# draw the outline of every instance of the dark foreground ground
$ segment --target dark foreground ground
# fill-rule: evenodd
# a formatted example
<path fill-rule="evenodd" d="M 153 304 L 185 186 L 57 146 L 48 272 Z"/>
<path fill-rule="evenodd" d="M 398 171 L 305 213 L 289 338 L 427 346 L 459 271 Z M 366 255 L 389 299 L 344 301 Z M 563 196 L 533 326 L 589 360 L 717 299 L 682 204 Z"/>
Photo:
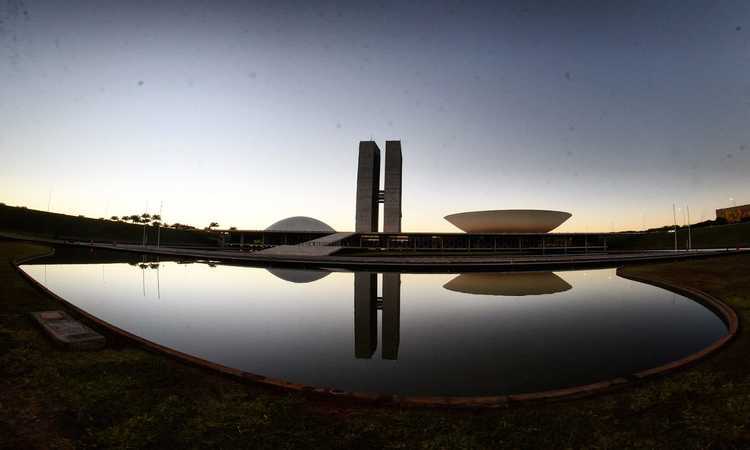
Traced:
<path fill-rule="evenodd" d="M 360 448 L 662 448 L 750 448 L 750 340 L 742 329 L 736 340 L 717 354 L 688 370 L 596 397 L 554 403 L 517 405 L 497 410 L 451 410 L 403 409 L 312 397 L 239 382 L 156 355 L 115 339 L 106 350 L 87 353 L 70 353 L 53 346 L 30 321 L 26 312 L 61 307 L 30 285 L 12 267 L 9 259 L 40 252 L 44 248 L 32 244 L 0 242 L 0 448 Z M 718 297 L 736 309 L 743 326 L 750 313 L 750 254 L 627 268 L 628 272 L 699 288 Z"/>

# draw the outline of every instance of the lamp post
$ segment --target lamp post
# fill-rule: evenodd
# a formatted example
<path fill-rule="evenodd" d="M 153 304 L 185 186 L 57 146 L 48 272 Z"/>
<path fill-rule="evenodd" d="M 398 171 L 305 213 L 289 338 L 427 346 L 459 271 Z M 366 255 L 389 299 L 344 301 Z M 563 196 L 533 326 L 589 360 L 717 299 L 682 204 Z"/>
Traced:
<path fill-rule="evenodd" d="M 673 209 L 674 229 L 674 251 L 677 251 L 677 231 L 676 212 L 676 207 L 674 203 L 673 204 Z"/>
<path fill-rule="evenodd" d="M 685 205 L 685 211 L 687 212 L 688 220 L 688 250 L 692 250 L 693 248 L 693 234 L 691 230 L 690 229 L 690 207 L 689 205 Z"/>

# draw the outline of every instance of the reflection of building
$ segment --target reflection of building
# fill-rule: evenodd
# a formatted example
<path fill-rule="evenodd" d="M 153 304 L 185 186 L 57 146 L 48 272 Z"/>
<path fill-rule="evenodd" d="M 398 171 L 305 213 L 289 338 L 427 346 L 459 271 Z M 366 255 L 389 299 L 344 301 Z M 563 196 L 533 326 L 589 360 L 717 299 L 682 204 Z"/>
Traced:
<path fill-rule="evenodd" d="M 505 296 L 518 296 L 552 294 L 569 290 L 573 287 L 560 277 L 552 272 L 507 272 L 485 273 L 478 272 L 460 274 L 442 286 L 448 290 L 471 294 Z"/>
<path fill-rule="evenodd" d="M 717 219 L 722 219 L 729 223 L 735 223 L 750 220 L 750 205 L 742 205 L 728 208 L 716 209 L 716 215 Z"/>
<path fill-rule="evenodd" d="M 275 276 L 283 280 L 294 283 L 309 283 L 323 278 L 329 275 L 329 271 L 317 269 L 316 270 L 273 267 L 267 267 L 266 270 Z"/>
<path fill-rule="evenodd" d="M 354 315 L 355 337 L 355 356 L 358 358 L 370 358 L 374 352 L 377 346 L 377 274 L 369 272 L 355 272 L 354 277 Z"/>
<path fill-rule="evenodd" d="M 388 272 L 390 273 L 383 273 L 383 281 L 382 328 L 382 359 L 396 360 L 398 356 L 399 345 L 400 341 L 400 283 L 401 285 L 400 273 Z"/>
<path fill-rule="evenodd" d="M 355 336 L 355 358 L 371 358 L 377 347 L 377 310 L 382 308 L 382 358 L 395 360 L 398 356 L 400 333 L 400 273 L 383 273 L 382 304 L 380 308 L 377 295 L 377 274 L 373 272 L 354 272 L 354 314 Z"/>

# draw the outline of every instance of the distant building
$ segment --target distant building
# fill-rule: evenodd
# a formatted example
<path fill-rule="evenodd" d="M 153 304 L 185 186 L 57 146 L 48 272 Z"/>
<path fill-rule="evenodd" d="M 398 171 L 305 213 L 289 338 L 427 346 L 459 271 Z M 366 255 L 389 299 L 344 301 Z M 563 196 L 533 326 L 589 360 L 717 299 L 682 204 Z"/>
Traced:
<path fill-rule="evenodd" d="M 717 220 L 724 219 L 728 223 L 736 223 L 750 220 L 750 205 L 742 205 L 728 208 L 717 209 L 716 214 Z"/>

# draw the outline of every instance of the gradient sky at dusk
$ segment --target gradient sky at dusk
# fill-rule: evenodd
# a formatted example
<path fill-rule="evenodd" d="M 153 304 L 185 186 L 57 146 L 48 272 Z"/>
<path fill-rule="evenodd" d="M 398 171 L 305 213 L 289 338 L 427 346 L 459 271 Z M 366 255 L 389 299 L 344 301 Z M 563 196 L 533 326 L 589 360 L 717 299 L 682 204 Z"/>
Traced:
<path fill-rule="evenodd" d="M 561 209 L 574 215 L 559 231 L 611 231 L 671 224 L 673 203 L 689 205 L 693 221 L 714 219 L 714 208 L 750 202 L 750 2 L 431 2 L 330 2 L 64 1 L 0 0 L 0 202 L 46 210 L 51 193 L 51 211 L 96 217 L 156 211 L 163 200 L 165 221 L 205 226 L 212 220 L 226 226 L 259 229 L 290 215 L 314 216 L 341 230 L 353 230 L 357 143 L 361 140 L 401 139 L 404 155 L 404 230 L 458 231 L 441 217 L 465 210 L 521 208 Z"/>

